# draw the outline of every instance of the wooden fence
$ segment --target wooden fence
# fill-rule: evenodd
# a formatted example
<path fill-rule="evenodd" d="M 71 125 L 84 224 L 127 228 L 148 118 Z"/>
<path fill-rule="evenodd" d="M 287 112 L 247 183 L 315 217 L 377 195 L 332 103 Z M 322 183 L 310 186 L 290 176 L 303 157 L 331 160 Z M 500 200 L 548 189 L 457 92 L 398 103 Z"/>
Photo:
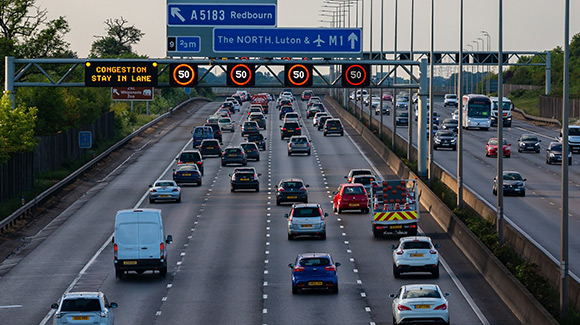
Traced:
<path fill-rule="evenodd" d="M 563 100 L 559 97 L 540 96 L 539 101 L 539 116 L 542 117 L 554 118 L 561 121 L 562 119 Z M 580 118 L 580 99 L 569 99 L 569 118 Z"/>
<path fill-rule="evenodd" d="M 114 112 L 108 112 L 102 116 L 90 125 L 85 126 L 80 129 L 73 129 L 51 136 L 39 137 L 39 143 L 33 151 L 29 152 L 13 154 L 7 163 L 0 165 L 0 200 L 17 197 L 23 193 L 34 189 L 34 175 L 42 172 L 60 169 L 65 162 L 81 158 L 85 154 L 92 154 L 92 149 L 79 149 L 78 131 L 92 131 L 93 145 L 99 141 L 107 140 L 113 138 L 114 132 Z"/>

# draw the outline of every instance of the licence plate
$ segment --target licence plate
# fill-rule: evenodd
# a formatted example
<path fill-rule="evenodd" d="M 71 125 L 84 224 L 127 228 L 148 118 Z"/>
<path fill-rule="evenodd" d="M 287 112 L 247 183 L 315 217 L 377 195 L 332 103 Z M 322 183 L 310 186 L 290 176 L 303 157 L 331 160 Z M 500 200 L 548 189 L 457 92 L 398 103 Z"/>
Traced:
<path fill-rule="evenodd" d="M 229 154 L 230 157 L 234 157 L 237 155 L 235 154 Z"/>
<path fill-rule="evenodd" d="M 432 307 L 429 305 L 415 305 L 415 309 L 429 309 Z"/>
<path fill-rule="evenodd" d="M 137 261 L 124 261 L 123 264 L 126 265 L 137 265 Z"/>
<path fill-rule="evenodd" d="M 289 133 L 293 133 L 295 131 L 293 130 L 288 130 Z"/>
<path fill-rule="evenodd" d="M 310 228 L 313 226 L 310 224 L 306 224 L 301 226 L 304 228 Z"/>
<path fill-rule="evenodd" d="M 414 257 L 423 257 L 424 255 L 425 254 L 414 253 L 416 254 L 412 254 L 409 256 Z"/>
<path fill-rule="evenodd" d="M 214 149 L 214 147 L 207 147 L 208 151 L 210 149 Z"/>
<path fill-rule="evenodd" d="M 389 227 L 391 228 L 389 229 L 402 229 L 402 225 L 393 225 Z"/>
<path fill-rule="evenodd" d="M 249 181 L 249 178 L 242 178 L 239 180 L 244 181 Z"/>
<path fill-rule="evenodd" d="M 191 176 L 191 174 L 190 173 L 184 174 L 186 173 L 182 174 L 182 176 Z"/>
<path fill-rule="evenodd" d="M 309 284 L 307 285 L 312 286 L 322 286 L 323 284 L 323 282 L 321 281 L 312 281 L 307 283 Z"/>
<path fill-rule="evenodd" d="M 160 195 L 160 197 L 164 198 L 168 198 L 170 196 L 168 195 Z"/>
<path fill-rule="evenodd" d="M 349 207 L 357 207 L 360 205 L 357 203 L 353 203 L 349 204 Z"/>
<path fill-rule="evenodd" d="M 297 196 L 288 196 L 288 199 L 297 199 Z"/>
<path fill-rule="evenodd" d="M 74 321 L 79 321 L 83 320 L 87 321 L 91 319 L 90 318 L 89 316 L 73 316 L 72 319 Z"/>
<path fill-rule="evenodd" d="M 336 127 L 332 127 L 329 129 L 333 130 L 338 129 Z"/>
<path fill-rule="evenodd" d="M 451 144 L 447 143 L 442 143 L 443 146 L 448 146 Z"/>

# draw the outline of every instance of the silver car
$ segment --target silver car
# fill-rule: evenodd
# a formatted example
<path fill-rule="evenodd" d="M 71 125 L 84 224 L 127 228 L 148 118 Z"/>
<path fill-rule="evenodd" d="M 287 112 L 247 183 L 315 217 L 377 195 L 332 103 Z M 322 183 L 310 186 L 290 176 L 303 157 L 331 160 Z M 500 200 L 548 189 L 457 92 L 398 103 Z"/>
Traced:
<path fill-rule="evenodd" d="M 442 292 L 438 285 L 434 284 L 414 284 L 410 285 L 404 285 L 399 289 L 397 293 L 388 295 L 393 298 L 392 305 L 392 309 L 393 323 L 396 324 L 416 322 L 440 322 L 445 324 L 449 324 L 449 304 L 447 298 L 451 294 Z"/>
<path fill-rule="evenodd" d="M 308 155 L 312 154 L 311 153 L 311 147 L 309 139 L 305 136 L 291 136 L 289 140 L 288 141 L 288 156 L 289 156 L 295 153 L 305 153 Z"/>
<path fill-rule="evenodd" d="M 220 125 L 221 130 L 227 130 L 231 132 L 235 132 L 235 123 L 230 119 L 232 118 L 220 118 L 218 121 L 219 127 Z"/>
<path fill-rule="evenodd" d="M 296 236 L 306 235 L 309 236 L 317 236 L 321 239 L 326 239 L 326 230 L 325 219 L 329 215 L 323 212 L 320 204 L 314 203 L 316 204 L 293 204 L 290 214 L 285 214 L 285 216 L 288 220 L 288 240 L 292 240 Z"/>
<path fill-rule="evenodd" d="M 329 116 L 327 112 L 319 112 L 317 113 L 316 113 L 313 119 L 313 127 L 316 127 L 318 124 L 320 120 L 320 117 L 325 116 Z"/>
<path fill-rule="evenodd" d="M 159 200 L 170 201 L 175 201 L 180 204 L 181 200 L 181 188 L 172 180 L 157 180 L 154 184 L 149 186 L 150 187 L 149 194 L 149 202 L 154 203 Z"/>
<path fill-rule="evenodd" d="M 114 314 L 112 309 L 117 308 L 117 304 L 113 302 L 110 303 L 102 292 L 70 292 L 64 294 L 58 303 L 51 304 L 51 308 L 56 310 L 53 324 L 88 324 L 109 325 L 114 324 Z"/>

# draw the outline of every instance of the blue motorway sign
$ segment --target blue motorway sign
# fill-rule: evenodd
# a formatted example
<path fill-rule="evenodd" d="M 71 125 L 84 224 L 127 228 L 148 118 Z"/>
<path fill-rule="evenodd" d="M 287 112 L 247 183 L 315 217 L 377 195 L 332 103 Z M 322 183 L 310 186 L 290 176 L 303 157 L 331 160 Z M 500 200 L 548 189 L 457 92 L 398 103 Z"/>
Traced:
<path fill-rule="evenodd" d="M 276 4 L 199 4 L 173 3 L 167 5 L 167 25 L 179 27 L 184 26 L 201 26 L 205 27 L 224 26 L 276 26 Z"/>
<path fill-rule="evenodd" d="M 201 50 L 201 37 L 197 36 L 179 36 L 177 37 L 168 37 L 168 50 L 171 51 L 180 52 L 199 53 Z"/>
<path fill-rule="evenodd" d="M 339 29 L 325 28 L 215 28 L 213 32 L 213 49 L 215 53 L 233 53 L 240 54 L 249 53 L 280 54 L 284 56 L 301 55 L 307 56 L 319 54 L 350 55 L 354 56 L 362 54 L 361 37 L 361 30 L 354 28 L 345 28 Z"/>
<path fill-rule="evenodd" d="M 88 149 L 92 148 L 92 132 L 90 131 L 79 131 L 78 135 L 79 139 L 79 148 L 84 149 Z"/>

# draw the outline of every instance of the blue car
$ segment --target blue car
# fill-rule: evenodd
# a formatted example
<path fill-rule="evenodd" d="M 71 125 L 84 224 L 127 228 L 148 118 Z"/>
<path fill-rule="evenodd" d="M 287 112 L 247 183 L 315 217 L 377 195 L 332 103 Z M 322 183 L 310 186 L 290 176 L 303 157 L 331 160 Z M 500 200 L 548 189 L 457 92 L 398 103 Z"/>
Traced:
<path fill-rule="evenodd" d="M 292 269 L 292 293 L 295 294 L 304 289 L 324 289 L 329 290 L 334 294 L 338 294 L 338 284 L 337 269 L 341 264 L 337 262 L 334 262 L 330 254 L 326 253 L 305 253 L 297 256 L 295 263 L 287 265 Z"/>
<path fill-rule="evenodd" d="M 178 165 L 176 169 L 173 169 L 173 180 L 178 184 L 186 184 L 194 183 L 201 187 L 202 183 L 201 173 L 198 168 L 196 164 L 182 164 Z"/>

